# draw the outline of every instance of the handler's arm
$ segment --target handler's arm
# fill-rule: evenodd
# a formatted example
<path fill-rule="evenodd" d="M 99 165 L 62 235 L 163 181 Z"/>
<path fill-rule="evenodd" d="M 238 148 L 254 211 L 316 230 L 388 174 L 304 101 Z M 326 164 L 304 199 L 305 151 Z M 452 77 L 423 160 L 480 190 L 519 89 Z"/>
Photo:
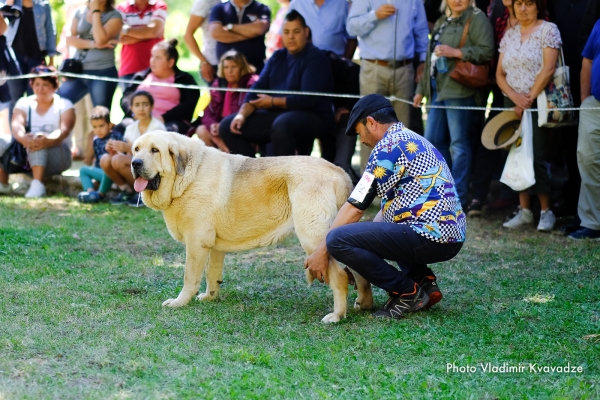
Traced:
<path fill-rule="evenodd" d="M 315 278 L 322 281 L 324 279 L 326 283 L 329 283 L 326 273 L 329 262 L 329 254 L 326 245 L 326 240 L 324 237 L 323 239 L 316 249 L 305 261 L 305 266 Z M 359 221 L 364 214 L 364 210 L 359 209 L 347 201 L 339 210 L 331 226 L 330 231 L 335 228 Z"/>

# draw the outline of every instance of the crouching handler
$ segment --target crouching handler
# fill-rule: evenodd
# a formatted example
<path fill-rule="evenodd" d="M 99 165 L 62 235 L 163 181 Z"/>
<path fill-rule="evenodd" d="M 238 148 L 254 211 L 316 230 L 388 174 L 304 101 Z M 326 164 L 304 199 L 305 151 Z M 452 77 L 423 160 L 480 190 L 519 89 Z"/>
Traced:
<path fill-rule="evenodd" d="M 364 175 L 338 213 L 326 238 L 306 261 L 305 266 L 317 280 L 328 281 L 325 275 L 330 255 L 361 276 L 356 278 L 359 292 L 357 307 L 366 308 L 364 302 L 373 303 L 369 283 L 388 291 L 390 297 L 382 309 L 372 314 L 377 317 L 400 319 L 408 313 L 439 302 L 442 297 L 433 272 L 427 265 L 452 259 L 460 250 L 466 237 L 466 221 L 448 165 L 437 149 L 425 139 L 399 123 L 391 103 L 381 95 L 373 94 L 364 97 L 353 107 L 347 127 L 346 135 L 359 135 L 361 142 L 373 148 Z M 381 197 L 381 210 L 372 222 L 357 223 L 377 194 Z M 389 264 L 386 260 L 396 261 L 400 270 Z"/>

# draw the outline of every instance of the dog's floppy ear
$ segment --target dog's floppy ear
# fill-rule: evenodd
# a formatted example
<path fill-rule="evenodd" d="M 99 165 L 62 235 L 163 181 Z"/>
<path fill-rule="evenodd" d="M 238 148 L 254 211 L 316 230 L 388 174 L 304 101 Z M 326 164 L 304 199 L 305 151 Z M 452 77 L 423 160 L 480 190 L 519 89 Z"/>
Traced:
<path fill-rule="evenodd" d="M 189 156 L 185 148 L 178 143 L 171 142 L 169 145 L 169 151 L 174 161 L 177 175 L 185 175 L 185 169 L 187 165 Z"/>
<path fill-rule="evenodd" d="M 192 140 L 175 133 L 172 133 L 169 142 L 169 151 L 174 161 L 176 172 L 176 174 L 171 195 L 174 198 L 181 197 L 185 190 L 194 179 L 195 177 L 197 166 L 197 162 L 191 151 L 193 147 L 190 143 L 184 143 Z"/>

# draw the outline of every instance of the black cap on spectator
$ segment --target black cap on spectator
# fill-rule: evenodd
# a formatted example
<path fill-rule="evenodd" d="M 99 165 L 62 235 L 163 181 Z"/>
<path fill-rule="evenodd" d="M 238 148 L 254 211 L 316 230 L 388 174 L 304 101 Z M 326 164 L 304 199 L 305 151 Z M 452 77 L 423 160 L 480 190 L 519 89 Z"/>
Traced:
<path fill-rule="evenodd" d="M 378 94 L 370 94 L 361 98 L 354 106 L 350 114 L 345 134 L 348 136 L 356 136 L 355 125 L 362 119 L 384 108 L 392 107 L 391 102 L 383 96 Z"/>

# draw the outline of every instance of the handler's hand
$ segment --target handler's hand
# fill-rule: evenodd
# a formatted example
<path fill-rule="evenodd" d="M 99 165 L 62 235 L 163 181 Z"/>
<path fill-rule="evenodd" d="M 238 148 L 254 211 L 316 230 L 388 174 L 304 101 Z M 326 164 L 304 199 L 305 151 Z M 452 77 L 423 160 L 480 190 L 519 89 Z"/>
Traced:
<path fill-rule="evenodd" d="M 263 94 L 258 94 L 258 99 L 253 100 L 248 102 L 253 105 L 258 109 L 268 109 L 272 108 L 272 96 L 267 95 Z"/>
<path fill-rule="evenodd" d="M 322 283 L 330 284 L 326 274 L 329 263 L 329 257 L 327 253 L 313 252 L 305 261 L 305 268 L 309 268 L 308 269 L 311 275 Z"/>
<path fill-rule="evenodd" d="M 245 121 L 245 117 L 243 115 L 237 114 L 231 122 L 230 127 L 231 132 L 237 134 L 241 134 L 241 129 Z"/>

